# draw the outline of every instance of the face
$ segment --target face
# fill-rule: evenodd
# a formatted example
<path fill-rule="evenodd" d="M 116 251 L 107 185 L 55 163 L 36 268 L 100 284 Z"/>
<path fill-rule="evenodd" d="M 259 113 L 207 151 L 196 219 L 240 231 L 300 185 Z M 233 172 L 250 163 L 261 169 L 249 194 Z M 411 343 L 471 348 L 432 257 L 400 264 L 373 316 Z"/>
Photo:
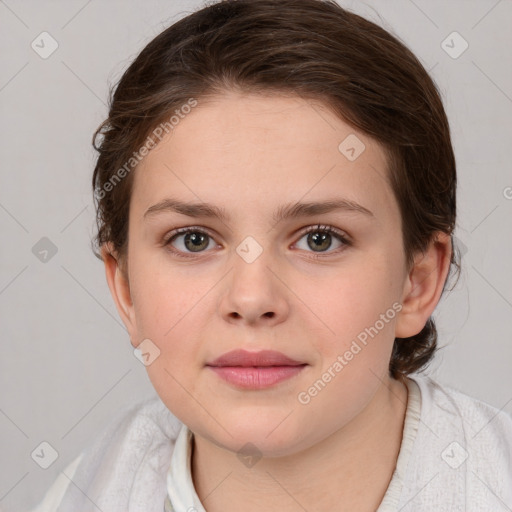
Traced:
<path fill-rule="evenodd" d="M 386 178 L 386 157 L 378 143 L 344 123 L 322 104 L 297 97 L 228 94 L 201 101 L 145 159 L 135 171 L 129 219 L 128 272 L 129 287 L 121 312 L 134 346 L 148 339 L 152 362 L 146 367 L 153 385 L 166 406 L 196 434 L 234 452 L 250 440 L 266 456 L 288 455 L 316 444 L 358 416 L 386 380 L 393 341 L 400 322 L 399 311 L 407 276 L 398 206 Z M 222 355 L 237 348 L 256 353 L 263 350 L 279 351 L 297 364 L 276 369 L 213 369 L 209 364 Z M 179 203 L 209 204 L 210 209 L 175 206 Z"/>

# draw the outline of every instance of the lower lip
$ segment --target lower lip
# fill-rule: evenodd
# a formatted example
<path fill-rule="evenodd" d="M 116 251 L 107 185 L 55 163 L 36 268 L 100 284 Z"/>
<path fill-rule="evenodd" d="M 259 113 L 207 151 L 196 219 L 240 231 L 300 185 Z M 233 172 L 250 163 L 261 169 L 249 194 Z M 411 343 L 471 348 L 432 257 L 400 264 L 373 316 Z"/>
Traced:
<path fill-rule="evenodd" d="M 300 373 L 306 365 L 300 365 L 298 366 L 281 366 L 259 367 L 221 367 L 209 366 L 219 377 L 232 384 L 241 388 L 248 389 L 261 389 L 270 387 L 278 383 L 288 379 Z"/>

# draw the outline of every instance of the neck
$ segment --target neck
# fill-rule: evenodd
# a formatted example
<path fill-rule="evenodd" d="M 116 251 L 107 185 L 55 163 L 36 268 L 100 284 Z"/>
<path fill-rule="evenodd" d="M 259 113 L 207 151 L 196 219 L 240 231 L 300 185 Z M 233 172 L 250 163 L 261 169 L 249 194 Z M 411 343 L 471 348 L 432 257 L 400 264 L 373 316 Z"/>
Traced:
<path fill-rule="evenodd" d="M 308 449 L 288 456 L 272 458 L 265 457 L 249 468 L 240 463 L 235 453 L 224 449 L 195 434 L 192 458 L 192 475 L 196 491 L 207 512 L 226 512 L 242 510 L 252 512 L 264 510 L 268 512 L 296 509 L 304 509 L 312 512 L 318 510 L 344 510 L 375 511 L 381 503 L 393 474 L 401 443 L 407 400 L 407 388 L 402 382 L 392 379 L 383 383 L 373 398 L 363 411 L 347 425 Z"/>

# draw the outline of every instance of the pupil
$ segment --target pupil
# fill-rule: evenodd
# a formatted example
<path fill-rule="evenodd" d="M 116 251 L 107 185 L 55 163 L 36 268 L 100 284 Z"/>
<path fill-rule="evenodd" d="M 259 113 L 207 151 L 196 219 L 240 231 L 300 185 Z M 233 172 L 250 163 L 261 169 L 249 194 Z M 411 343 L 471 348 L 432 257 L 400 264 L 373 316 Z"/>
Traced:
<path fill-rule="evenodd" d="M 321 232 L 311 233 L 308 237 L 308 242 L 313 241 L 315 246 L 314 247 L 309 244 L 312 249 L 320 249 L 320 251 L 324 251 L 328 249 L 331 245 L 330 238 L 332 236 L 328 233 L 318 234 Z"/>
<path fill-rule="evenodd" d="M 185 236 L 185 244 L 188 249 L 194 252 L 197 252 L 202 249 L 206 247 L 208 244 L 205 245 L 204 243 L 206 239 L 206 235 L 199 233 L 190 233 Z M 192 242 L 192 245 L 189 245 L 188 242 Z"/>

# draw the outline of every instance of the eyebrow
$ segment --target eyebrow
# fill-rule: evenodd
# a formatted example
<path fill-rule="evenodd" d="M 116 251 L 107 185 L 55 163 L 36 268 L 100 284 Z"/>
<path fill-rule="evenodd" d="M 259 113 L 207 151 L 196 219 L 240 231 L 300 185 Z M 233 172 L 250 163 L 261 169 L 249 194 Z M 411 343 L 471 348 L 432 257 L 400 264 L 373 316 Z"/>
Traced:
<path fill-rule="evenodd" d="M 369 210 L 356 202 L 347 199 L 337 198 L 321 202 L 291 203 L 280 207 L 273 213 L 273 219 L 276 224 L 285 219 L 302 217 L 323 214 L 335 211 L 351 211 L 360 213 L 373 218 L 374 214 Z M 148 208 L 144 214 L 144 219 L 157 214 L 167 212 L 173 212 L 192 217 L 201 218 L 216 218 L 227 223 L 231 219 L 225 209 L 216 206 L 208 203 L 197 203 L 183 202 L 171 198 L 167 198 Z"/>

